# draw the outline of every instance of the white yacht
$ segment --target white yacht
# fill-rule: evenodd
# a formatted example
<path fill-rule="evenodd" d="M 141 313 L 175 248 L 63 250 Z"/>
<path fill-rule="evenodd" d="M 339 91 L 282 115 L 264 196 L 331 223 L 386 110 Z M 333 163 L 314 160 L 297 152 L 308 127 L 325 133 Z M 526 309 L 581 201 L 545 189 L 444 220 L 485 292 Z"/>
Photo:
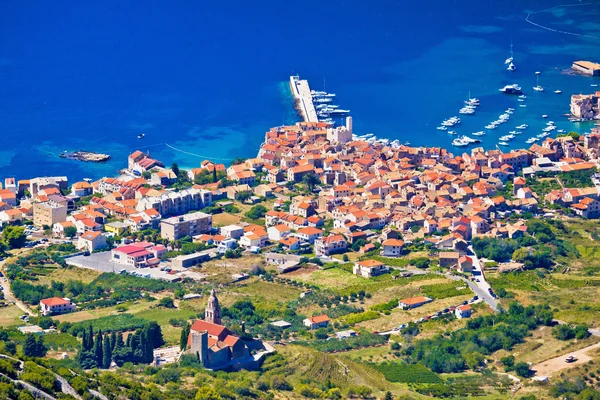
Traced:
<path fill-rule="evenodd" d="M 542 114 L 542 118 L 548 118 L 548 115 L 544 114 L 543 116 Z"/>
<path fill-rule="evenodd" d="M 483 131 L 480 131 L 476 132 L 471 133 L 475 136 L 484 136 L 485 134 L 485 132 Z"/>
<path fill-rule="evenodd" d="M 457 138 L 452 141 L 452 145 L 456 147 L 465 147 L 469 145 L 469 142 L 468 142 L 461 138 Z"/>
<path fill-rule="evenodd" d="M 461 114 L 466 114 L 468 115 L 473 114 L 475 113 L 475 109 L 472 107 L 468 106 L 460 109 L 459 112 Z"/>
<path fill-rule="evenodd" d="M 561 94 L 562 92 L 562 91 L 558 89 L 553 92 L 556 94 Z"/>
<path fill-rule="evenodd" d="M 528 125 L 527 124 L 523 124 L 518 126 L 517 125 L 516 129 L 521 129 L 519 130 L 527 129 L 528 127 Z"/>
<path fill-rule="evenodd" d="M 445 131 L 448 129 L 446 126 L 438 126 L 436 129 L 440 130 Z"/>
<path fill-rule="evenodd" d="M 536 143 L 534 142 L 539 141 L 539 139 L 535 137 L 533 137 L 528 139 L 527 138 L 526 143 L 532 144 L 530 143 Z"/>
<path fill-rule="evenodd" d="M 523 94 L 522 88 L 516 84 L 509 84 L 511 85 L 507 85 L 500 89 L 498 90 L 506 94 L 510 94 L 521 95 Z"/>

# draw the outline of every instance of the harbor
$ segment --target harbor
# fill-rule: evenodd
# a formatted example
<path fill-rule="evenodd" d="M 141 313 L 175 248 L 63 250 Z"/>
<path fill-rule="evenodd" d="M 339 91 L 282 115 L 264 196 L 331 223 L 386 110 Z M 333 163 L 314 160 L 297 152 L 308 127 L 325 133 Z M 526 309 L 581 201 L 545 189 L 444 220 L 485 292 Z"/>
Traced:
<path fill-rule="evenodd" d="M 290 87 L 296 103 L 296 106 L 304 122 L 319 122 L 316 110 L 314 106 L 310 88 L 307 80 L 301 80 L 299 76 L 295 75 L 296 76 L 290 76 Z"/>
<path fill-rule="evenodd" d="M 290 76 L 290 87 L 295 101 L 295 105 L 304 122 L 323 122 L 328 124 L 334 126 L 336 122 L 335 118 L 347 117 L 351 110 L 342 109 L 337 105 L 332 103 L 337 94 L 324 91 L 311 90 L 307 80 L 301 80 L 298 75 Z"/>

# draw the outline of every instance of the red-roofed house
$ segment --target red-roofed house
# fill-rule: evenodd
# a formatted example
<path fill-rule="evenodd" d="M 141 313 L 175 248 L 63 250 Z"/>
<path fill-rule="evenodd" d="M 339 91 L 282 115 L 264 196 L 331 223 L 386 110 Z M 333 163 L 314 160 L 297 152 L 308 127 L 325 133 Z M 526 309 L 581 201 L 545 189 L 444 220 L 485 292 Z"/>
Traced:
<path fill-rule="evenodd" d="M 458 319 L 464 318 L 468 318 L 471 316 L 472 312 L 472 307 L 469 305 L 460 305 L 462 306 L 458 306 L 455 310 L 455 314 Z"/>
<path fill-rule="evenodd" d="M 323 232 L 321 229 L 309 227 L 307 227 L 299 230 L 298 229 L 297 237 L 302 240 L 311 244 L 314 244 L 315 240 L 323 236 Z"/>
<path fill-rule="evenodd" d="M 116 248 L 111 251 L 112 255 L 111 261 L 119 264 L 132 266 L 138 268 L 143 268 L 156 263 L 155 260 L 159 261 L 166 250 L 163 246 L 154 246 L 150 243 L 137 243 Z"/>
<path fill-rule="evenodd" d="M 108 246 L 106 238 L 102 232 L 94 231 L 87 231 L 79 237 L 77 247 L 78 249 L 87 251 L 92 252 L 99 249 L 105 248 Z"/>
<path fill-rule="evenodd" d="M 57 297 L 53 297 L 40 300 L 40 306 L 41 314 L 45 316 L 48 315 L 52 315 L 68 313 L 75 311 L 76 305 L 71 303 L 70 299 Z"/>
<path fill-rule="evenodd" d="M 327 315 L 323 314 L 324 315 L 315 316 L 307 318 L 303 321 L 304 325 L 310 329 L 317 329 L 323 327 L 327 327 L 330 321 L 329 317 Z"/>
<path fill-rule="evenodd" d="M 354 265 L 353 269 L 353 273 L 357 275 L 361 276 L 365 278 L 369 278 L 383 274 L 388 272 L 388 268 L 382 263 L 378 261 L 369 259 L 367 260 L 359 261 Z"/>
<path fill-rule="evenodd" d="M 383 255 L 389 257 L 399 257 L 402 253 L 402 248 L 404 244 L 403 240 L 397 239 L 388 239 L 384 241 L 383 240 L 382 245 Z"/>
<path fill-rule="evenodd" d="M 318 256 L 323 255 L 327 256 L 345 251 L 348 246 L 348 244 L 343 235 L 331 235 L 325 238 L 319 238 L 315 240 L 315 255 Z"/>
<path fill-rule="evenodd" d="M 472 272 L 473 270 L 473 261 L 471 257 L 465 256 L 461 256 L 458 261 L 457 270 L 460 272 Z"/>

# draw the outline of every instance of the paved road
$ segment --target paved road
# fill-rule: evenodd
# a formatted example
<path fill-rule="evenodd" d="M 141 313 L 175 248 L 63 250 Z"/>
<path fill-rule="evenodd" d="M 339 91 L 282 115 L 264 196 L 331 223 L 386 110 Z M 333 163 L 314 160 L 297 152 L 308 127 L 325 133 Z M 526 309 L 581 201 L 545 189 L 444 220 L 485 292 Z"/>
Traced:
<path fill-rule="evenodd" d="M 488 293 L 491 287 L 485 279 L 484 271 L 478 258 L 472 247 L 473 246 L 469 246 L 469 255 L 472 259 L 474 268 L 473 274 L 479 282 L 475 282 L 469 281 L 469 287 L 495 311 L 498 311 L 498 303 L 496 299 Z"/>
<path fill-rule="evenodd" d="M 4 264 L 7 261 L 3 260 L 5 261 L 0 262 L 0 269 L 5 277 L 0 278 L 0 284 L 3 290 L 5 298 L 9 301 L 13 303 L 18 307 L 25 313 L 31 316 L 36 316 L 36 314 L 31 310 L 22 302 L 16 298 L 10 289 L 10 285 L 7 278 L 5 282 L 6 273 L 3 268 Z"/>

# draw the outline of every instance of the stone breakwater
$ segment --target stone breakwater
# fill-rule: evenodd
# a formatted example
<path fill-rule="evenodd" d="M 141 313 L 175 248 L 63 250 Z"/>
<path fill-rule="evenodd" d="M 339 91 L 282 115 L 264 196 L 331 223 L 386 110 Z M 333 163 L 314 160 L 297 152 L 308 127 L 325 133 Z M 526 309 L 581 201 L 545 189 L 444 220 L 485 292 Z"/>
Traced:
<path fill-rule="evenodd" d="M 67 152 L 63 152 L 59 157 L 64 158 L 70 159 L 87 162 L 102 162 L 106 161 L 110 159 L 110 155 L 106 154 L 85 151 L 79 150 L 81 151 Z"/>

